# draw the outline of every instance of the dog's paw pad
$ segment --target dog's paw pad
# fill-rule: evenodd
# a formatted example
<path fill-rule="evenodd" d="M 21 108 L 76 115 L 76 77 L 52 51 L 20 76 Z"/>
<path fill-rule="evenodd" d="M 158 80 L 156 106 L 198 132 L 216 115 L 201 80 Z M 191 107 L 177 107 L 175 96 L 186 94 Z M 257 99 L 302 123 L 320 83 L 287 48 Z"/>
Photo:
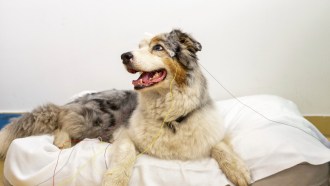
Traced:
<path fill-rule="evenodd" d="M 60 141 L 54 141 L 54 145 L 61 149 L 69 148 L 73 145 L 71 145 L 71 141 L 62 142 Z"/>

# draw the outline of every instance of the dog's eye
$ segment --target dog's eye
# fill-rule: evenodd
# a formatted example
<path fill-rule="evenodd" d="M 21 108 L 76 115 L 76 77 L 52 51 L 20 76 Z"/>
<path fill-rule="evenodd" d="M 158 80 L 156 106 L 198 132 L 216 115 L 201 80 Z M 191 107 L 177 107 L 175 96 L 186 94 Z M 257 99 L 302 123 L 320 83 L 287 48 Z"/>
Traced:
<path fill-rule="evenodd" d="M 154 46 L 153 47 L 152 49 L 156 51 L 161 51 L 165 49 L 160 45 L 158 44 Z"/>

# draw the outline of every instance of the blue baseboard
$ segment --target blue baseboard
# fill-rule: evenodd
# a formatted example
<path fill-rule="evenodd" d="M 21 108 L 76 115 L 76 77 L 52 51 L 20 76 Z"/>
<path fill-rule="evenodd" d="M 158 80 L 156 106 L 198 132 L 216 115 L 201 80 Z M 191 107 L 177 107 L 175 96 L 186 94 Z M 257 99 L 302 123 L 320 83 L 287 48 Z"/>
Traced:
<path fill-rule="evenodd" d="M 4 127 L 5 125 L 9 123 L 11 118 L 13 118 L 21 116 L 21 114 L 11 114 L 3 113 L 5 114 L 0 114 L 0 129 Z"/>

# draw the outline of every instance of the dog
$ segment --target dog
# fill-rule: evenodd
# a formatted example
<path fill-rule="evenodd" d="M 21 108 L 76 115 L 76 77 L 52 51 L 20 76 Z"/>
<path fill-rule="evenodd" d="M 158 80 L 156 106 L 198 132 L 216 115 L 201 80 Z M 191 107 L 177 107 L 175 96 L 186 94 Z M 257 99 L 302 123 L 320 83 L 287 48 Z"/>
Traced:
<path fill-rule="evenodd" d="M 102 185 L 107 186 L 128 186 L 135 159 L 142 153 L 162 159 L 173 160 L 194 160 L 211 157 L 217 161 L 220 168 L 231 182 L 236 185 L 245 186 L 250 183 L 250 175 L 248 169 L 242 160 L 234 151 L 224 132 L 223 123 L 217 114 L 215 106 L 208 92 L 206 79 L 200 69 L 196 53 L 202 49 L 202 45 L 190 35 L 174 28 L 171 32 L 157 35 L 152 38 L 143 40 L 140 44 L 138 49 L 121 55 L 122 62 L 129 73 L 141 73 L 140 77 L 132 82 L 134 88 L 138 93 L 138 104 L 129 121 L 129 125 L 118 129 L 114 134 L 114 142 L 111 149 L 110 166 L 103 176 Z"/>
<path fill-rule="evenodd" d="M 131 115 L 137 104 L 137 95 L 134 91 L 124 90 L 108 90 L 102 92 L 87 94 L 74 100 L 66 105 L 60 106 L 51 103 L 35 108 L 32 112 L 24 113 L 21 117 L 14 119 L 0 131 L 0 140 L 2 144 L 0 147 L 0 158 L 5 159 L 9 146 L 14 139 L 35 135 L 49 134 L 54 135 L 54 144 L 60 148 L 68 148 L 85 138 L 100 138 L 104 141 L 112 141 L 112 134 L 120 125 L 127 125 L 128 119 Z"/>

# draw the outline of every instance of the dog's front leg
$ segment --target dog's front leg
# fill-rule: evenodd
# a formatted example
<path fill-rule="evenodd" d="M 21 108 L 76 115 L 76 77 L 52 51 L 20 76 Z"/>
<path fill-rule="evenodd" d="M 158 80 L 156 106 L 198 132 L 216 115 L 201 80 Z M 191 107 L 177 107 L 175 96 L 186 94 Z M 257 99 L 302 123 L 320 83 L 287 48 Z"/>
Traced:
<path fill-rule="evenodd" d="M 109 168 L 106 172 L 103 177 L 102 185 L 105 186 L 128 186 L 134 164 L 136 159 L 136 150 L 134 144 L 130 138 L 125 128 L 122 128 L 117 131 L 115 136 L 115 140 L 111 148 L 110 161 Z"/>
<path fill-rule="evenodd" d="M 212 148 L 211 153 L 211 157 L 215 159 L 218 162 L 219 166 L 228 179 L 234 184 L 238 186 L 248 186 L 251 181 L 250 174 L 248 169 L 243 161 L 234 151 L 230 145 L 227 140 L 222 140 L 216 145 Z"/>

